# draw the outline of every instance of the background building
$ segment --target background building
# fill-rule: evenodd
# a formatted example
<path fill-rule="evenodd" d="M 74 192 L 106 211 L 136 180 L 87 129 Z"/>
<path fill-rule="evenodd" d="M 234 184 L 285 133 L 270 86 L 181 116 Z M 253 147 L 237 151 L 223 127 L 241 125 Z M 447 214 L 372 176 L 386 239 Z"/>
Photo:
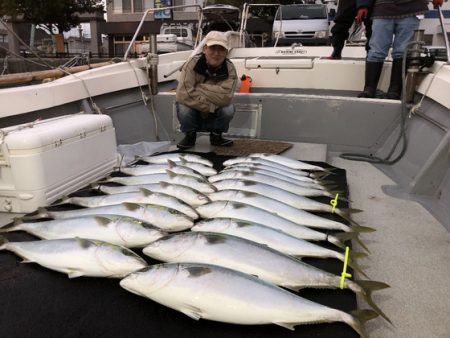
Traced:
<path fill-rule="evenodd" d="M 107 34 L 109 47 L 108 54 L 111 56 L 122 56 L 126 50 L 133 36 L 144 13 L 148 9 L 163 6 L 184 6 L 197 4 L 202 7 L 204 0 L 155 0 L 113 0 L 107 2 L 106 7 L 107 22 L 102 24 L 100 30 L 102 34 Z M 158 34 L 163 23 L 177 25 L 184 24 L 193 26 L 197 23 L 199 16 L 198 8 L 193 7 L 162 11 L 155 13 L 149 13 L 146 18 L 140 34 L 136 41 L 136 46 L 148 42 L 150 34 Z M 138 52 L 137 48 L 133 48 L 131 52 Z"/>

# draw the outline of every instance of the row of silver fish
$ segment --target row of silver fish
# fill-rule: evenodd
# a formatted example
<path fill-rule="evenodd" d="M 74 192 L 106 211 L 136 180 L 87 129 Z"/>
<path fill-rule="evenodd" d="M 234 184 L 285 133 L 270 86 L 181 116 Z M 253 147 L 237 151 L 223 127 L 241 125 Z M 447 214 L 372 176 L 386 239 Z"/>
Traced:
<path fill-rule="evenodd" d="M 330 212 L 330 207 L 312 200 L 298 193 L 311 190 L 323 192 L 314 196 L 335 196 L 321 180 L 331 172 L 320 167 L 283 158 L 277 155 L 252 154 L 251 160 L 224 163 L 246 169 L 228 168 L 227 172 L 239 172 L 257 178 L 221 179 L 211 171 L 206 175 L 181 168 L 191 161 L 206 167 L 213 167 L 203 160 L 184 155 L 167 154 L 156 157 L 138 158 L 159 167 L 139 166 L 120 169 L 124 174 L 146 178 L 140 183 L 121 187 L 97 186 L 98 190 L 109 189 L 109 196 L 67 198 L 59 202 L 89 207 L 73 218 L 76 211 L 51 212 L 40 209 L 39 216 L 52 217 L 57 220 L 42 223 L 40 231 L 47 233 L 48 238 L 59 232 L 76 235 L 71 227 L 82 218 L 86 220 L 86 233 L 105 233 L 104 238 L 113 243 L 115 229 L 128 229 L 118 236 L 126 239 L 117 244 L 144 248 L 145 255 L 170 263 L 148 267 L 130 274 L 119 283 L 126 289 L 180 311 L 195 319 L 203 318 L 238 324 L 276 324 L 290 329 L 299 324 L 336 321 L 344 321 L 364 337 L 366 333 L 362 324 L 378 314 L 388 319 L 371 299 L 372 291 L 389 287 L 382 282 L 346 280 L 345 287 L 364 297 L 375 311 L 365 310 L 357 312 L 353 315 L 308 301 L 274 285 L 296 290 L 307 287 L 338 288 L 340 277 L 315 268 L 296 259 L 307 256 L 343 259 L 343 254 L 329 250 L 303 240 L 327 240 L 342 247 L 344 240 L 357 238 L 357 233 L 373 229 L 332 221 L 309 213 L 303 210 L 317 210 Z M 170 208 L 173 214 L 182 214 L 192 221 L 188 224 L 157 211 L 164 207 L 153 205 L 159 201 L 157 193 L 153 189 L 171 188 L 174 195 L 197 196 L 193 198 L 184 197 L 183 208 Z M 86 275 L 82 267 L 72 271 L 46 263 L 39 264 L 73 276 Z M 142 227 L 153 231 L 150 238 L 150 233 L 142 232 L 140 241 L 129 234 L 139 234 L 140 228 L 129 231 L 127 221 L 140 223 Z M 30 232 L 39 227 L 38 223 L 16 222 L 9 230 L 25 230 Z M 80 248 L 91 248 L 96 241 L 73 238 L 67 241 Z M 198 192 L 183 194 L 200 183 L 213 188 Z M 312 228 L 344 231 L 345 234 L 327 235 Z M 133 261 L 128 269 L 140 269 L 147 265 L 140 257 L 142 266 Z M 13 243 L 4 242 L 0 248 L 14 251 Z M 284 181 L 303 190 L 284 189 L 288 186 L 277 181 Z M 358 269 L 354 259 L 364 255 L 354 254 L 349 263 Z M 168 235 L 164 232 L 187 230 L 193 231 Z M 275 171 L 286 171 L 282 178 L 277 179 Z M 102 276 L 124 277 L 122 272 Z M 343 216 L 348 217 L 349 211 L 337 209 Z M 153 181 L 148 181 L 153 175 L 164 175 Z M 240 185 L 257 191 L 237 189 Z M 115 183 L 125 184 L 136 181 L 130 180 Z M 200 216 L 206 220 L 193 223 Z M 157 225 L 160 229 L 150 227 L 147 223 Z M 274 191 L 283 198 L 274 198 Z M 258 162 L 256 166 L 250 166 L 250 162 Z M 238 305 L 234 311 L 227 310 Z M 303 170 L 313 170 L 309 174 Z M 266 304 L 271 304 L 268 312 Z M 141 189 L 145 185 L 149 190 Z M 261 166 L 276 168 L 268 169 Z"/>
<path fill-rule="evenodd" d="M 255 317 L 247 313 L 225 313 L 210 302 L 218 302 L 208 297 L 226 297 L 231 303 L 239 301 L 240 293 L 246 282 L 256 289 L 261 284 L 268 285 L 275 294 L 285 291 L 265 282 L 296 290 L 307 287 L 334 288 L 339 287 L 340 277 L 313 267 L 293 257 L 332 257 L 343 260 L 343 254 L 316 245 L 301 239 L 318 240 L 328 240 L 338 245 L 360 232 L 374 230 L 367 227 L 351 226 L 311 214 L 301 209 L 317 210 L 331 212 L 331 207 L 299 195 L 303 191 L 286 188 L 290 185 L 297 185 L 296 179 L 301 176 L 308 179 L 298 179 L 304 191 L 314 190 L 326 192 L 312 194 L 308 196 L 334 196 L 320 181 L 320 176 L 289 173 L 289 180 L 284 177 L 278 180 L 289 182 L 279 184 L 275 171 L 263 172 L 259 162 L 258 169 L 247 166 L 239 180 L 231 179 L 228 173 L 209 176 L 209 181 L 220 191 L 207 194 L 211 201 L 195 208 L 203 220 L 196 223 L 190 232 L 171 234 L 149 244 L 143 251 L 148 256 L 169 263 L 152 267 L 132 274 L 120 282 L 129 291 L 151 299 L 182 312 L 193 318 L 204 318 L 234 323 L 273 323 L 291 328 L 295 325 L 310 322 L 306 319 L 276 323 L 271 315 L 277 316 L 276 310 L 264 317 L 255 303 Z M 364 297 L 377 313 L 389 320 L 371 299 L 371 292 L 388 287 L 385 283 L 373 281 L 355 281 L 345 280 L 345 287 Z M 342 319 L 331 319 L 331 312 L 335 310 L 310 302 L 315 306 L 329 313 L 324 317 L 316 318 L 314 311 L 305 306 L 298 311 L 300 318 L 315 317 L 311 322 L 332 321 Z M 239 289 L 222 288 L 222 283 L 204 284 L 202 277 L 209 279 L 236 280 Z M 331 236 L 311 228 L 335 230 L 347 232 L 348 238 Z M 181 291 L 186 292 L 189 283 L 189 294 L 199 292 L 203 297 L 197 297 L 195 302 L 185 298 Z M 266 196 L 273 196 L 273 188 L 290 204 Z M 254 187 L 258 192 L 236 189 L 238 184 Z M 353 325 L 343 319 L 364 337 L 364 331 L 361 325 Z M 306 170 L 328 171 L 320 167 L 301 165 Z M 289 293 L 294 302 L 309 302 Z M 235 188 L 231 189 L 218 185 L 225 181 Z M 158 288 L 147 279 L 157 278 Z M 341 215 L 348 216 L 346 212 L 338 209 Z M 240 172 L 230 168 L 224 172 Z M 299 167 L 293 166 L 289 169 L 299 171 Z M 159 283 L 163 279 L 170 276 L 170 280 Z M 351 259 L 351 263 L 357 268 L 356 263 Z M 365 256 L 356 254 L 354 258 Z M 370 316 L 376 315 L 369 310 Z M 247 165 L 251 162 L 244 160 Z M 262 293 L 261 298 L 267 297 Z"/>
<path fill-rule="evenodd" d="M 82 276 L 121 278 L 133 271 L 147 267 L 147 262 L 127 248 L 141 248 L 173 231 L 181 231 L 190 228 L 199 216 L 192 206 L 198 206 L 210 201 L 205 195 L 187 186 L 167 183 L 157 181 L 149 186 L 152 190 L 139 187 L 135 190 L 112 195 L 64 198 L 55 204 L 72 204 L 85 207 L 77 210 L 51 211 L 40 207 L 37 214 L 18 219 L 8 226 L 1 228 L 0 232 L 25 231 L 42 239 L 38 241 L 18 242 L 10 242 L 0 235 L 0 250 L 8 250 L 23 258 L 25 262 L 35 262 L 47 268 L 67 274 L 71 278 Z M 172 161 L 164 165 L 146 166 L 145 170 L 154 173 L 165 173 L 165 177 L 170 176 L 186 177 L 188 183 L 190 178 L 207 182 L 204 176 L 185 166 L 177 165 Z M 210 175 L 217 173 L 209 162 L 200 159 L 192 165 Z M 143 169 L 131 167 L 121 170 L 129 174 L 141 174 Z M 53 218 L 47 221 L 31 222 L 41 218 Z M 165 169 L 173 170 L 174 174 L 166 174 Z M 184 201 L 177 198 L 175 196 L 183 197 Z M 181 160 L 186 161 L 184 156 Z"/>

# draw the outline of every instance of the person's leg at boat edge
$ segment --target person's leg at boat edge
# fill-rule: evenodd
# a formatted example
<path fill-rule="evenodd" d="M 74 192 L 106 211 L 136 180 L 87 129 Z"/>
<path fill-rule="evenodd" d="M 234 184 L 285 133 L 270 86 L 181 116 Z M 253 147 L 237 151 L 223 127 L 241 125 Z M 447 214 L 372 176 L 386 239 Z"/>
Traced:
<path fill-rule="evenodd" d="M 180 123 L 180 129 L 185 135 L 183 139 L 177 143 L 177 147 L 182 150 L 188 149 L 194 146 L 196 142 L 196 133 L 200 128 L 199 112 L 195 110 L 177 102 L 176 107 L 177 116 Z"/>
<path fill-rule="evenodd" d="M 214 146 L 220 146 L 225 147 L 233 145 L 233 141 L 229 139 L 224 138 L 221 134 L 228 132 L 230 122 L 233 118 L 235 111 L 234 105 L 230 103 L 230 105 L 217 109 L 215 113 L 211 114 L 211 118 L 210 137 L 210 144 Z"/>

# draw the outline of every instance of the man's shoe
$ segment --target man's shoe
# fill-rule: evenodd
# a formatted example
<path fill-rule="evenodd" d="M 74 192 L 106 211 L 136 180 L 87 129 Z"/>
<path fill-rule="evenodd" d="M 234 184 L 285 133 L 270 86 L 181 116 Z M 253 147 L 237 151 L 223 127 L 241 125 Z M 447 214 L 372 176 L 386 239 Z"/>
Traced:
<path fill-rule="evenodd" d="M 228 147 L 233 145 L 233 141 L 228 139 L 223 138 L 221 133 L 210 132 L 210 141 L 211 145 L 216 146 Z"/>
<path fill-rule="evenodd" d="M 183 150 L 184 149 L 188 149 L 194 146 L 196 142 L 196 132 L 188 132 L 190 133 L 186 133 L 185 136 L 177 145 L 178 148 Z"/>

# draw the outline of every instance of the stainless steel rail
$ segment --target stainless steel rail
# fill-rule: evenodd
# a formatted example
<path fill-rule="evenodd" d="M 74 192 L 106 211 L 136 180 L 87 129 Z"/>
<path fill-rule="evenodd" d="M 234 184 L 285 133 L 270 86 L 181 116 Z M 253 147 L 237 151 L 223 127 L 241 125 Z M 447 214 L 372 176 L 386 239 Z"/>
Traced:
<path fill-rule="evenodd" d="M 182 5 L 166 7 L 158 8 L 153 8 L 147 9 L 144 13 L 136 31 L 125 53 L 123 60 L 127 60 L 128 56 L 129 53 L 136 39 L 140 32 L 146 17 L 148 13 L 152 13 L 158 11 L 170 9 L 175 9 L 191 7 L 197 7 L 199 8 L 199 12 L 201 12 L 202 7 L 201 6 L 197 4 L 192 4 L 194 5 Z"/>
<path fill-rule="evenodd" d="M 447 54 L 447 64 L 450 64 L 450 51 L 448 37 L 445 27 L 444 21 L 444 17 L 440 6 L 437 6 L 437 8 L 439 15 L 439 20 L 441 25 L 443 37 L 444 37 L 445 46 Z"/>

